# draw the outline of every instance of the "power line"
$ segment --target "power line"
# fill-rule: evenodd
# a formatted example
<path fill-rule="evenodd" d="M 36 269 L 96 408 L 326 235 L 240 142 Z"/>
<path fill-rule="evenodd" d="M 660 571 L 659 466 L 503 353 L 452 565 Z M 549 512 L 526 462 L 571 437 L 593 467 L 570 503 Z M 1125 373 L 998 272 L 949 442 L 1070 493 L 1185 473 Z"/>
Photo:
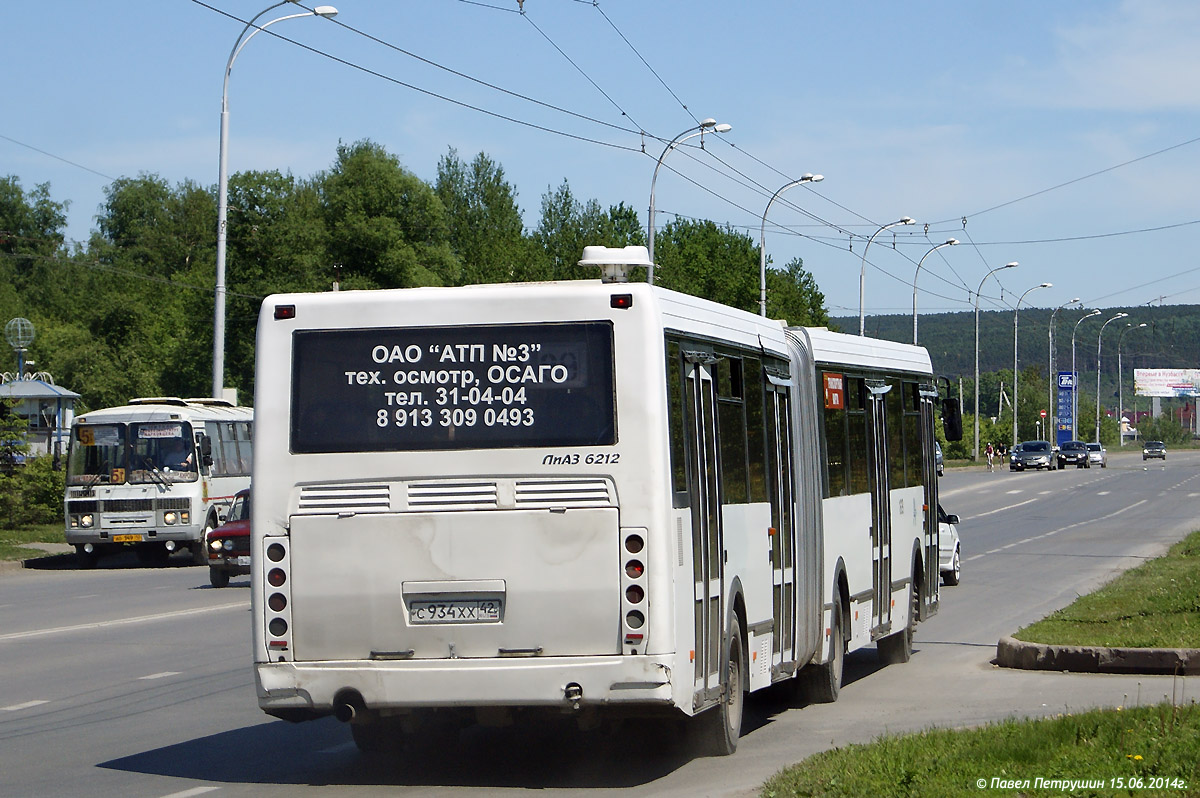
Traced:
<path fill-rule="evenodd" d="M 504 121 L 559 136 L 605 147 L 633 152 L 641 152 L 640 148 L 608 142 L 526 121 L 477 106 L 425 89 L 355 63 L 330 53 L 287 37 L 269 29 L 260 28 L 263 32 L 314 54 L 355 70 L 433 98 Z M 191 0 L 191 2 L 235 21 L 249 24 L 235 15 L 214 7 L 200 0 Z"/>
<path fill-rule="evenodd" d="M 70 165 L 104 178 L 110 181 L 114 181 L 118 179 L 86 166 L 17 140 L 5 135 L 0 134 L 0 138 L 4 139 L 10 142 Z"/>

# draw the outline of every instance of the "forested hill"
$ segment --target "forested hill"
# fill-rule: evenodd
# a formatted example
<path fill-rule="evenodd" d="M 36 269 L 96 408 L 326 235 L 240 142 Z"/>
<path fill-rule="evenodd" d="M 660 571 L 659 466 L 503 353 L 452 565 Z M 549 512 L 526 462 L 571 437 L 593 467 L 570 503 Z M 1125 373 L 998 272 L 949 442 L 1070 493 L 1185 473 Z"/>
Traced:
<path fill-rule="evenodd" d="M 1075 325 L 1088 311 L 1064 308 L 1057 313 L 1055 334 L 1056 370 L 1070 370 L 1072 335 L 1075 331 L 1076 370 L 1082 375 L 1094 375 L 1100 325 L 1122 311 L 1130 315 L 1109 324 L 1105 330 L 1100 362 L 1104 371 L 1115 370 L 1119 338 L 1122 364 L 1128 381 L 1134 368 L 1200 368 L 1200 305 L 1145 306 L 1104 308 L 1100 314 Z M 944 376 L 973 378 L 974 372 L 974 311 L 918 316 L 919 343 L 928 349 L 936 372 Z M 980 372 L 985 373 L 1013 369 L 1014 315 L 1012 311 L 980 311 Z M 1035 366 L 1044 375 L 1049 363 L 1049 325 L 1053 308 L 1021 308 L 1018 324 L 1019 365 L 1022 371 Z M 866 335 L 911 344 L 913 335 L 912 314 L 869 316 L 865 319 Z M 858 332 L 858 316 L 832 318 L 830 323 L 845 332 Z M 1136 327 L 1146 322 L 1147 328 Z"/>

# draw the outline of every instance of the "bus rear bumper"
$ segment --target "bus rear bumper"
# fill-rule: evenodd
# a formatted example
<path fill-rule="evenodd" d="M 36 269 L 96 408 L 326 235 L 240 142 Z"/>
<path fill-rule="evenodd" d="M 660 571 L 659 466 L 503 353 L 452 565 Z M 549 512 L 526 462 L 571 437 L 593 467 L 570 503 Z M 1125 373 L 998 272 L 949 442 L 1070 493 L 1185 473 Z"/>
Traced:
<path fill-rule="evenodd" d="M 673 706 L 670 664 L 660 657 L 647 656 L 533 658 L 518 660 L 455 660 L 382 662 L 368 661 L 255 663 L 255 676 L 260 708 L 269 713 L 302 711 L 320 715 L 333 713 L 335 698 L 345 691 L 357 691 L 368 710 L 389 710 L 455 707 L 561 707 L 647 704 Z"/>

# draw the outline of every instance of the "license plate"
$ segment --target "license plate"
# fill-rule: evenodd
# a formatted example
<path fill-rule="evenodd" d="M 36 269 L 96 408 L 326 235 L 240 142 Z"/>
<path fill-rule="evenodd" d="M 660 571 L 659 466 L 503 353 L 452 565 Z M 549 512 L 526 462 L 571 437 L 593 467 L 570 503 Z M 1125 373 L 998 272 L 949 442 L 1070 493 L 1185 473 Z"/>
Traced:
<path fill-rule="evenodd" d="M 249 555 L 241 555 L 236 558 L 236 564 L 239 566 L 250 566 L 251 562 L 251 559 Z"/>
<path fill-rule="evenodd" d="M 117 543 L 136 542 L 142 542 L 143 536 L 139 534 L 119 534 L 112 536 L 112 541 Z"/>
<path fill-rule="evenodd" d="M 502 599 L 493 599 L 458 599 L 441 601 L 433 600 L 414 601 L 409 604 L 410 622 L 414 624 L 462 624 L 498 622 L 501 617 L 503 605 Z"/>

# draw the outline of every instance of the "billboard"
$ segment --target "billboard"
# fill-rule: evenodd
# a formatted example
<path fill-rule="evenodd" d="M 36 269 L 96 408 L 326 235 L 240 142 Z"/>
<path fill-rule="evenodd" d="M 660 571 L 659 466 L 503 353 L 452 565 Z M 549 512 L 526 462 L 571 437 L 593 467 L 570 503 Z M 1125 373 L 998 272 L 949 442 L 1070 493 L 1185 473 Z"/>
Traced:
<path fill-rule="evenodd" d="M 1200 369 L 1134 369 L 1134 384 L 1135 394 L 1139 396 L 1162 397 L 1200 397 Z"/>
<path fill-rule="evenodd" d="M 1054 442 L 1059 445 L 1075 438 L 1073 406 L 1077 379 L 1077 375 L 1068 371 L 1059 371 L 1058 376 L 1057 406 L 1055 414 L 1056 424 Z"/>

